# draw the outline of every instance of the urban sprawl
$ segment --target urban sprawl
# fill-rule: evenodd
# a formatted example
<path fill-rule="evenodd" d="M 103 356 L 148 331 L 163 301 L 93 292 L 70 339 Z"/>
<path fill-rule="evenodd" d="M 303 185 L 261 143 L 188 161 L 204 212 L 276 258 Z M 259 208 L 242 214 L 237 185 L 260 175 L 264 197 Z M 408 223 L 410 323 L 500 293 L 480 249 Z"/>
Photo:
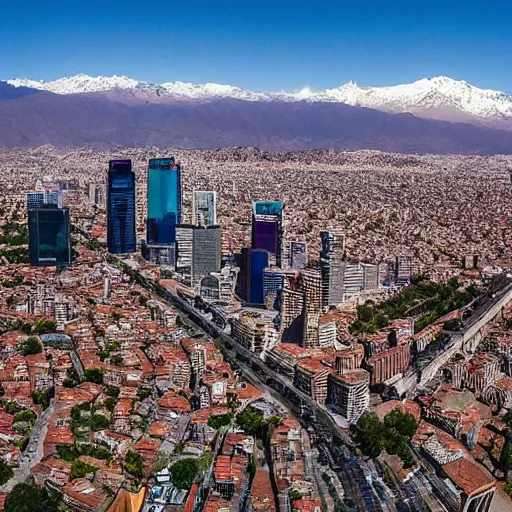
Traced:
<path fill-rule="evenodd" d="M 363 511 L 501 512 L 512 509 L 512 271 L 511 160 L 506 157 L 446 157 L 395 155 L 369 151 L 348 153 L 324 150 L 282 153 L 235 147 L 212 151 L 137 149 L 102 153 L 87 149 L 64 151 L 48 147 L 0 152 L 0 510 L 14 512 L 21 501 L 37 512 L 320 512 Z"/>

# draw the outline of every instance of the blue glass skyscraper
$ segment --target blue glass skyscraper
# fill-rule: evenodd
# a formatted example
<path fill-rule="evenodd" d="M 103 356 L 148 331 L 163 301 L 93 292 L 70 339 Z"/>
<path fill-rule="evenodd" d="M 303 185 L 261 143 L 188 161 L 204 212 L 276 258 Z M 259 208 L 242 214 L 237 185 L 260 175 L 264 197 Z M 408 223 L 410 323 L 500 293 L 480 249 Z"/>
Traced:
<path fill-rule="evenodd" d="M 136 232 L 135 227 L 136 215 L 135 192 L 135 175 L 132 169 L 131 160 L 111 160 L 109 164 L 107 194 L 107 243 L 109 252 L 115 254 L 131 253 L 136 251 Z"/>
<path fill-rule="evenodd" d="M 29 256 L 30 264 L 34 266 L 66 266 L 71 264 L 70 229 L 69 212 L 67 208 L 59 208 L 55 205 L 49 204 L 42 204 L 38 208 L 29 210 L 28 215 L 29 243 Z"/>
<path fill-rule="evenodd" d="M 181 171 L 180 164 L 175 162 L 174 157 L 169 158 L 153 159 L 149 161 L 147 184 L 147 203 L 148 207 L 147 226 L 147 244 L 155 244 L 169 245 L 176 243 L 176 225 L 181 222 Z"/>

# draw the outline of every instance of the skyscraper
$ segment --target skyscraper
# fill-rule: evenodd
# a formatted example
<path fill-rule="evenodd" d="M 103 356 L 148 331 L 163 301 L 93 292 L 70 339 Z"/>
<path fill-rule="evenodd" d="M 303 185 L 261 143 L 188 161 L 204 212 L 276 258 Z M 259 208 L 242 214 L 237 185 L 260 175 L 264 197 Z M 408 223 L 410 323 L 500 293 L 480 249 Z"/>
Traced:
<path fill-rule="evenodd" d="M 109 164 L 107 192 L 107 243 L 109 252 L 115 254 L 131 253 L 136 251 L 135 212 L 136 208 L 135 201 L 135 175 L 132 169 L 131 160 L 111 160 Z"/>
<path fill-rule="evenodd" d="M 155 244 L 169 245 L 176 243 L 176 225 L 181 222 L 181 168 L 179 163 L 175 162 L 174 156 L 168 158 L 150 159 L 149 163 L 147 183 L 147 203 L 148 207 L 147 218 L 147 244 Z"/>
<path fill-rule="evenodd" d="M 202 226 L 211 226 L 217 224 L 216 215 L 216 200 L 217 202 L 216 192 L 212 191 L 203 191 L 193 190 L 192 207 L 193 223 Z"/>
<path fill-rule="evenodd" d="M 243 248 L 241 258 L 241 271 L 239 277 L 239 290 L 238 292 L 242 299 L 252 304 L 258 304 L 262 305 L 265 303 L 264 290 L 264 273 L 269 264 L 269 253 L 261 249 Z"/>
<path fill-rule="evenodd" d="M 176 269 L 184 275 L 185 279 L 190 281 L 192 285 L 196 284 L 204 277 L 212 272 L 219 272 L 221 265 L 221 237 L 220 226 L 212 226 L 204 227 L 183 224 L 176 227 L 176 242 L 177 246 Z"/>
<path fill-rule="evenodd" d="M 212 272 L 219 272 L 221 268 L 221 231 L 220 226 L 215 225 L 204 227 L 197 227 L 194 231 L 191 278 L 192 284 L 196 284 L 204 277 Z"/>
<path fill-rule="evenodd" d="M 290 262 L 290 268 L 299 270 L 305 268 L 307 264 L 307 245 L 305 242 L 291 241 L 290 244 L 289 254 Z"/>
<path fill-rule="evenodd" d="M 269 251 L 269 264 L 273 265 L 281 266 L 282 255 L 283 223 L 283 203 L 279 201 L 259 201 L 253 203 L 252 226 L 252 248 Z"/>
<path fill-rule="evenodd" d="M 340 230 L 333 230 L 329 231 L 323 231 L 320 233 L 321 237 L 322 248 L 320 256 L 320 261 L 322 277 L 322 293 L 323 297 L 322 301 L 324 306 L 343 302 L 343 284 L 344 276 L 343 267 L 344 269 L 343 261 L 345 245 L 345 240 L 344 233 Z"/>
<path fill-rule="evenodd" d="M 67 208 L 59 208 L 55 205 L 50 204 L 46 205 L 42 204 L 38 208 L 28 211 L 29 245 L 29 254 L 30 264 L 34 266 L 65 266 L 70 265 L 71 259 L 69 212 Z"/>

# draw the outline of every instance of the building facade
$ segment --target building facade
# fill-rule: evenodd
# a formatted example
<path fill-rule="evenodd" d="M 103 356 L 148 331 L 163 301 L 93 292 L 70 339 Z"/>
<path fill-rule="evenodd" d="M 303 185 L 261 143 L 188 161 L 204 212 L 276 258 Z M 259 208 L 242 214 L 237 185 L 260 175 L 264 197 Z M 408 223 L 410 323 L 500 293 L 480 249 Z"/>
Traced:
<path fill-rule="evenodd" d="M 190 225 L 178 225 L 176 228 L 176 240 L 177 248 L 176 269 L 180 272 L 194 285 L 199 283 L 203 277 L 220 271 L 221 263 L 221 231 L 219 225 L 204 227 L 198 226 Z"/>
<path fill-rule="evenodd" d="M 330 231 L 323 231 L 320 233 L 322 247 L 320 256 L 320 260 L 322 277 L 322 301 L 324 306 L 343 302 L 344 288 L 344 267 L 343 260 L 345 248 L 345 238 L 344 233 L 340 230 L 332 230 Z"/>
<path fill-rule="evenodd" d="M 192 209 L 193 223 L 200 226 L 212 226 L 217 224 L 216 208 L 217 200 L 217 195 L 215 191 L 204 191 L 194 190 L 192 200 Z"/>
<path fill-rule="evenodd" d="M 306 242 L 291 241 L 289 247 L 289 260 L 290 268 L 299 270 L 305 268 L 308 262 L 307 255 L 307 246 Z"/>
<path fill-rule="evenodd" d="M 148 207 L 147 218 L 147 244 L 155 244 L 169 245 L 176 243 L 176 225 L 181 223 L 181 165 L 172 157 L 149 160 L 147 183 L 147 203 Z"/>
<path fill-rule="evenodd" d="M 135 218 L 136 214 L 135 193 L 135 174 L 132 170 L 131 160 L 111 160 L 109 164 L 107 194 L 107 245 L 110 253 L 115 254 L 131 253 L 136 251 L 136 241 Z"/>
<path fill-rule="evenodd" d="M 244 248 L 242 251 L 242 270 L 240 274 L 239 290 L 239 294 L 242 299 L 249 303 L 262 305 L 265 303 L 264 288 L 264 273 L 269 264 L 269 254 L 267 250 L 259 249 Z"/>
<path fill-rule="evenodd" d="M 71 262 L 70 227 L 69 212 L 68 208 L 59 208 L 55 205 L 42 205 L 38 208 L 34 210 L 29 210 L 28 215 L 29 245 L 29 256 L 30 264 L 34 266 L 69 266 Z"/>
<path fill-rule="evenodd" d="M 269 263 L 281 267 L 283 247 L 282 243 L 283 239 L 283 203 L 279 201 L 259 201 L 253 203 L 252 224 L 252 249 L 264 250 L 269 253 Z"/>

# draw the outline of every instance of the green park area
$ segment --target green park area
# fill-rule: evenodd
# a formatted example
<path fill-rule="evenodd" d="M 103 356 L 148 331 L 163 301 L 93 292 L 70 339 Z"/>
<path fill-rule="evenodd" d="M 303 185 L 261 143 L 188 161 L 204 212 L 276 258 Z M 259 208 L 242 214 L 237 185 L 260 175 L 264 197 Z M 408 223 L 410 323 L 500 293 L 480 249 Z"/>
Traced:
<path fill-rule="evenodd" d="M 388 325 L 393 320 L 408 317 L 415 317 L 415 333 L 419 332 L 433 322 L 450 312 L 460 308 L 471 302 L 478 294 L 476 287 L 470 286 L 463 290 L 457 278 L 451 279 L 445 283 L 437 283 L 417 275 L 413 280 L 411 284 L 390 298 L 377 304 L 370 301 L 357 307 L 357 319 L 350 327 L 351 334 L 374 334 Z"/>

